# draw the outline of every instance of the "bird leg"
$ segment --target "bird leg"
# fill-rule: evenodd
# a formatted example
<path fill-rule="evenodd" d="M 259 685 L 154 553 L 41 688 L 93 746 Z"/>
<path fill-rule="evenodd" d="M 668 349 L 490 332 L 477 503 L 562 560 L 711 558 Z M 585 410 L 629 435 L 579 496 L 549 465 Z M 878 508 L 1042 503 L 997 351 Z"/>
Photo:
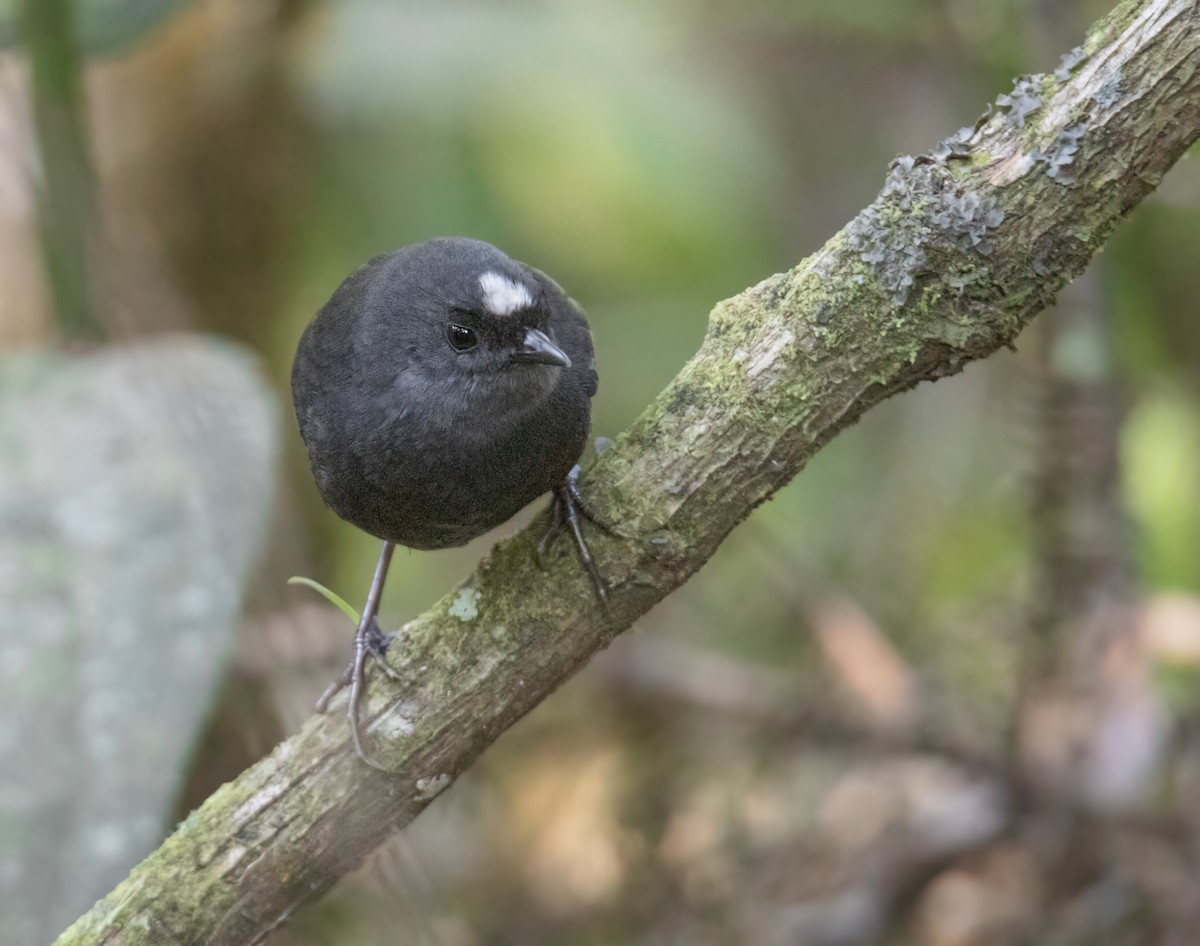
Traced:
<path fill-rule="evenodd" d="M 376 769 L 385 770 L 365 749 L 360 726 L 359 709 L 366 685 L 365 672 L 367 658 L 371 657 L 390 679 L 399 680 L 400 676 L 386 661 L 385 656 L 391 637 L 380 630 L 377 619 L 382 592 L 395 545 L 385 540 L 355 637 L 355 657 L 343 673 L 330 684 L 318 700 L 316 706 L 318 712 L 325 712 L 334 696 L 348 686 L 350 690 L 348 713 L 351 735 L 356 753 L 362 761 Z"/>
<path fill-rule="evenodd" d="M 598 599 L 605 613 L 609 614 L 607 588 L 595 562 L 582 531 L 581 520 L 585 519 L 594 524 L 610 535 L 615 535 L 615 530 L 601 519 L 591 510 L 579 491 L 577 484 L 580 468 L 576 464 L 569 472 L 563 482 L 552 490 L 551 523 L 539 542 L 535 553 L 540 566 L 544 568 L 549 550 L 560 534 L 569 529 L 572 535 L 580 561 L 589 577 Z"/>

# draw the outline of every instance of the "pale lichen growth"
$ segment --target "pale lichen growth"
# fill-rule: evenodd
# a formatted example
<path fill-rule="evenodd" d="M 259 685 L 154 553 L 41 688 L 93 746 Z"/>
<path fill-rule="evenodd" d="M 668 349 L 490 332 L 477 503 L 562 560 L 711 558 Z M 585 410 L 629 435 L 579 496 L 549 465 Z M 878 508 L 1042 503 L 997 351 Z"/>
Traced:
<path fill-rule="evenodd" d="M 1110 108 L 1120 100 L 1122 92 L 1122 77 L 1120 71 L 1116 71 L 1106 79 L 1102 86 L 1093 94 L 1092 99 L 1102 108 Z"/>
<path fill-rule="evenodd" d="M 480 593 L 476 588 L 467 587 L 459 590 L 449 609 L 449 614 L 457 618 L 464 623 L 474 620 L 478 615 L 478 602 L 480 598 Z"/>
<path fill-rule="evenodd" d="M 1015 121 L 1019 128 L 1024 128 L 1026 116 L 1040 108 L 1042 103 L 1041 96 L 1041 75 L 1021 76 L 1015 79 L 1013 92 L 1001 95 L 997 99 L 997 105 L 1003 108 L 1008 108 L 1010 118 Z"/>
<path fill-rule="evenodd" d="M 1056 80 L 1065 81 L 1069 79 L 1074 68 L 1087 58 L 1087 53 L 1084 47 L 1081 45 L 1075 47 L 1061 57 L 1059 66 L 1054 73 Z"/>
<path fill-rule="evenodd" d="M 387 740 L 395 740 L 412 735 L 416 729 L 416 706 L 411 704 L 405 704 L 390 712 L 383 713 L 370 727 L 371 732 L 380 736 Z"/>
<path fill-rule="evenodd" d="M 969 158 L 972 152 L 968 144 L 975 134 L 977 128 L 970 126 L 964 126 L 955 133 L 939 142 L 931 152 L 931 156 L 936 160 L 943 163 L 952 158 Z"/>
<path fill-rule="evenodd" d="M 1063 128 L 1046 151 L 1036 147 L 1030 151 L 1029 156 L 1037 164 L 1044 165 L 1048 176 L 1060 184 L 1067 185 L 1074 183 L 1076 177 L 1065 170 L 1073 164 L 1079 150 L 1079 142 L 1088 129 L 1082 122 Z"/>
<path fill-rule="evenodd" d="M 451 775 L 443 773 L 431 778 L 421 778 L 416 781 L 415 786 L 418 792 L 416 799 L 420 801 L 428 801 L 440 794 L 451 782 Z"/>
<path fill-rule="evenodd" d="M 988 256 L 992 249 L 989 234 L 1004 220 L 1004 213 L 994 202 L 956 184 L 939 165 L 927 159 L 919 161 L 909 155 L 893 162 L 883 189 L 875 201 L 852 221 L 845 230 L 847 241 L 872 268 L 881 285 L 888 291 L 894 304 L 903 306 L 928 260 L 928 249 L 932 243 L 949 241 L 955 247 Z"/>

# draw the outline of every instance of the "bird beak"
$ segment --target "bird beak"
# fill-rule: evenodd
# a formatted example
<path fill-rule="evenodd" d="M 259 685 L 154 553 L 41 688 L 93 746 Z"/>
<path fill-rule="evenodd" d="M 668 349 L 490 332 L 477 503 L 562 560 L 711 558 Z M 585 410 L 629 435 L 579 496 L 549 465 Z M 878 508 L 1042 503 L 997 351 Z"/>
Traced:
<path fill-rule="evenodd" d="M 572 363 L 568 356 L 544 333 L 536 329 L 531 328 L 527 330 L 521 348 L 512 354 L 512 360 L 517 363 L 542 364 L 563 367 L 570 367 Z"/>

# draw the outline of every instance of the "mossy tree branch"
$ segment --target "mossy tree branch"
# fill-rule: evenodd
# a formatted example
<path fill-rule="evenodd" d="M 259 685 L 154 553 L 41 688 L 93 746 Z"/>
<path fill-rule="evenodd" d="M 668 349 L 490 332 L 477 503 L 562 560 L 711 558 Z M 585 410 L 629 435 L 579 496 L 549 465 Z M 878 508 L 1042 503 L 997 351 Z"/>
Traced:
<path fill-rule="evenodd" d="M 894 161 L 881 196 L 811 258 L 715 306 L 702 348 L 661 395 L 585 475 L 582 487 L 593 503 L 630 538 L 593 537 L 612 590 L 612 620 L 602 616 L 564 542 L 547 574 L 532 565 L 537 526 L 499 544 L 464 585 L 403 628 L 389 655 L 405 682 L 398 687 L 374 680 L 368 713 L 375 754 L 395 771 L 391 776 L 371 771 L 352 756 L 343 712 L 311 719 L 298 734 L 213 796 L 121 885 L 61 937 L 61 944 L 243 944 L 256 942 L 357 864 L 394 829 L 410 821 L 496 738 L 637 618 L 694 574 L 736 524 L 800 471 L 817 450 L 876 403 L 921 381 L 938 379 L 1007 345 L 1101 247 L 1119 220 L 1149 192 L 1200 133 L 1200 5 L 1194 0 L 1130 0 L 1105 17 L 1053 75 L 1024 77 L 987 117 L 922 156 Z"/>

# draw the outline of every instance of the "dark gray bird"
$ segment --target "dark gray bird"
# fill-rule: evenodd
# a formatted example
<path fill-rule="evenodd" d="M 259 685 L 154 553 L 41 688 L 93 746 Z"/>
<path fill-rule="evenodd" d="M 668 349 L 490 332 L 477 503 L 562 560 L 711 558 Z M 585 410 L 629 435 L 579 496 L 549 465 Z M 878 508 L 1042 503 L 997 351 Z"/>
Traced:
<path fill-rule="evenodd" d="M 295 410 L 320 495 L 339 516 L 385 542 L 356 636 L 355 660 L 322 696 L 317 708 L 323 711 L 336 693 L 350 685 L 350 727 L 358 755 L 378 767 L 363 747 L 358 718 L 367 656 L 381 658 L 388 644 L 375 619 L 394 544 L 428 550 L 461 545 L 502 523 L 543 493 L 553 493 L 552 524 L 539 545 L 539 558 L 564 527 L 568 527 L 603 605 L 604 587 L 581 531 L 580 516 L 593 520 L 575 487 L 576 464 L 589 437 L 591 400 L 598 383 L 591 337 L 584 312 L 554 281 L 482 241 L 456 237 L 435 239 L 374 258 L 347 278 L 304 331 L 291 372 Z"/>

